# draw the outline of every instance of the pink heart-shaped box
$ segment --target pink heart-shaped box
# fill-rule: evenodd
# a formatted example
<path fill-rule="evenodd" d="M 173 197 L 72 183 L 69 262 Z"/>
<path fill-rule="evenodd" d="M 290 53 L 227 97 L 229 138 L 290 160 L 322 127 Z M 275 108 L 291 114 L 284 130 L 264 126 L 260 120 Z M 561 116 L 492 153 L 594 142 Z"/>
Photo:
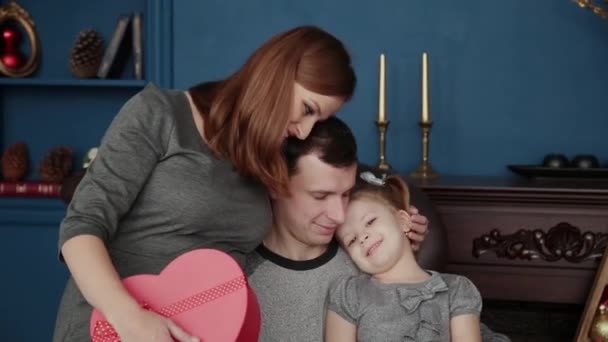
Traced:
<path fill-rule="evenodd" d="M 221 251 L 210 249 L 198 249 L 182 254 L 167 265 L 159 275 L 145 274 L 131 276 L 123 279 L 123 283 L 132 296 L 146 308 L 170 318 L 189 333 L 200 338 L 203 342 L 257 341 L 259 336 L 260 322 L 260 312 L 258 302 L 253 291 L 249 286 L 242 270 L 233 258 Z M 97 310 L 93 310 L 90 322 L 90 331 L 93 342 L 119 342 L 120 340 L 103 315 Z"/>

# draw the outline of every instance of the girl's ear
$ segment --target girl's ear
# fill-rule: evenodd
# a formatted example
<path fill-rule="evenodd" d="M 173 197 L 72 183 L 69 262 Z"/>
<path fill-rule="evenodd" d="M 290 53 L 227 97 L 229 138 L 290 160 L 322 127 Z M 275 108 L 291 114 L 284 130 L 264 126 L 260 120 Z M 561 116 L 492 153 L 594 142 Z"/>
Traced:
<path fill-rule="evenodd" d="M 406 233 L 410 231 L 412 226 L 411 216 L 407 211 L 403 210 L 398 210 L 397 215 L 403 230 Z"/>

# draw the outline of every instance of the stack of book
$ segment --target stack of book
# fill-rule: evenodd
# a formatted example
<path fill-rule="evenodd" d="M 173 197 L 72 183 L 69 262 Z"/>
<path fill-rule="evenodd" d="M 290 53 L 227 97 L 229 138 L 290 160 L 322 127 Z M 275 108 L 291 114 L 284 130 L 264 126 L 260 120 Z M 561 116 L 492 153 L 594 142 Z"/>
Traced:
<path fill-rule="evenodd" d="M 143 54 L 142 15 L 138 12 L 130 14 L 123 14 L 119 16 L 112 36 L 106 49 L 97 73 L 98 78 L 102 79 L 109 78 L 120 78 L 131 53 L 133 57 L 133 70 L 134 78 L 139 80 L 143 79 Z"/>

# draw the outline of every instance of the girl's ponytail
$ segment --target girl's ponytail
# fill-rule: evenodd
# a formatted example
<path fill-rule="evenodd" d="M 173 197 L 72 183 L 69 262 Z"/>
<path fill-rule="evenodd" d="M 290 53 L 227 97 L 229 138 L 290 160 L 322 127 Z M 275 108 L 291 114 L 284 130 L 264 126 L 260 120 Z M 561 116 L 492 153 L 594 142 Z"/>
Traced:
<path fill-rule="evenodd" d="M 390 198 L 387 198 L 397 209 L 406 210 L 409 208 L 410 196 L 409 188 L 405 181 L 399 176 L 395 174 L 386 177 L 385 179 L 386 195 Z"/>

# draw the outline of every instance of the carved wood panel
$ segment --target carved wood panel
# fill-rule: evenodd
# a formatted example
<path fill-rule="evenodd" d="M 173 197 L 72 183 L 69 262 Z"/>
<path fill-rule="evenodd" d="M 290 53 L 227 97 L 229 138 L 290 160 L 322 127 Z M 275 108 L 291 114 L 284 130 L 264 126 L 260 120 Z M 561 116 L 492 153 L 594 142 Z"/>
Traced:
<path fill-rule="evenodd" d="M 546 231 L 539 229 L 521 229 L 511 234 L 504 234 L 497 228 L 473 240 L 473 256 L 478 258 L 487 253 L 493 253 L 500 258 L 527 260 L 533 260 L 540 259 L 551 262 L 563 259 L 572 263 L 578 263 L 590 260 L 599 260 L 602 256 L 608 241 L 608 233 L 598 233 L 587 231 L 583 233 L 581 229 L 566 222 L 561 222 Z"/>
<path fill-rule="evenodd" d="M 448 241 L 448 260 L 446 271 L 466 275 L 476 284 L 485 298 L 492 299 L 584 304 L 603 252 L 608 245 L 608 181 L 532 181 L 516 178 L 484 177 L 443 177 L 437 180 L 414 182 L 430 197 L 437 209 L 446 229 Z"/>

